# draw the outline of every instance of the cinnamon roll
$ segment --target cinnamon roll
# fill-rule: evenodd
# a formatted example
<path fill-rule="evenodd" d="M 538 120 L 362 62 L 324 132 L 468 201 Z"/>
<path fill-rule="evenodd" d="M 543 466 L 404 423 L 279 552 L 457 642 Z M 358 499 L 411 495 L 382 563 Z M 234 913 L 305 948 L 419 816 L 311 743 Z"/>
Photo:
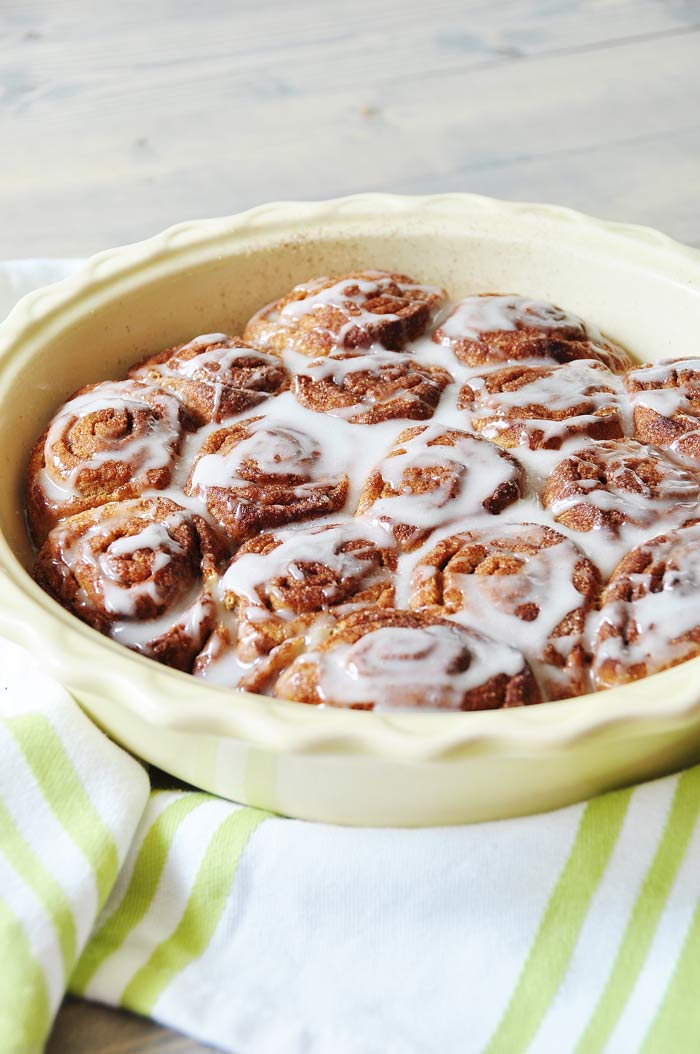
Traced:
<path fill-rule="evenodd" d="M 191 670 L 192 662 L 216 624 L 217 605 L 211 591 L 225 556 L 225 545 L 205 520 L 164 497 L 150 497 L 120 503 L 112 502 L 70 517 L 53 529 L 39 553 L 33 574 L 39 584 L 67 609 L 89 625 L 135 651 L 182 670 Z"/>
<path fill-rule="evenodd" d="M 592 439 L 610 439 L 623 437 L 623 423 L 620 411 L 621 392 L 618 378 L 603 364 L 592 360 L 581 360 L 563 364 L 545 365 L 518 364 L 470 378 L 459 393 L 458 408 L 469 411 L 471 428 L 505 449 L 526 445 L 531 449 L 559 449 L 565 440 L 578 436 L 587 436 Z"/>
<path fill-rule="evenodd" d="M 219 623 L 194 662 L 193 675 L 217 686 L 261 694 L 270 694 L 277 680 L 306 646 L 312 646 L 314 642 L 313 630 L 317 624 L 312 624 L 305 636 L 300 634 L 283 639 L 266 653 L 261 653 L 245 659 L 238 646 L 238 628 L 235 618 L 228 623 Z"/>
<path fill-rule="evenodd" d="M 599 588 L 599 572 L 570 540 L 549 527 L 528 523 L 509 524 L 457 534 L 440 541 L 414 568 L 410 608 L 449 617 L 461 623 L 511 643 L 526 656 L 537 676 L 546 698 L 559 699 L 579 695 L 588 690 L 590 657 L 584 638 L 586 619 L 595 604 Z"/>
<path fill-rule="evenodd" d="M 696 523 L 667 532 L 638 546 L 625 556 L 615 570 L 603 593 L 594 650 L 593 675 L 597 688 L 607 688 L 641 678 L 668 668 L 700 654 L 700 525 Z"/>
<path fill-rule="evenodd" d="M 39 545 L 54 525 L 63 518 L 106 503 L 138 497 L 147 489 L 161 489 L 169 485 L 188 419 L 182 404 L 170 394 L 133 380 L 95 384 L 79 389 L 55 416 L 34 447 L 27 470 L 27 513 L 33 537 Z"/>
<path fill-rule="evenodd" d="M 336 512 L 345 504 L 349 484 L 348 475 L 331 470 L 325 459 L 322 442 L 297 427 L 275 417 L 255 416 L 216 431 L 205 440 L 195 460 L 185 487 L 185 494 L 201 498 L 212 516 L 233 543 L 239 544 L 261 531 Z"/>
<path fill-rule="evenodd" d="M 597 359 L 615 372 L 621 372 L 633 364 L 626 351 L 606 338 L 576 315 L 548 302 L 533 300 L 518 295 L 490 293 L 467 297 L 458 303 L 446 319 L 434 332 L 433 341 L 451 349 L 458 358 L 470 366 L 496 365 L 527 359 L 540 359 L 561 363 L 579 359 Z"/>
<path fill-rule="evenodd" d="M 299 702 L 367 710 L 424 709 L 451 710 L 480 710 L 518 706 L 542 701 L 534 676 L 522 654 L 510 645 L 491 639 L 444 618 L 416 612 L 372 608 L 355 611 L 340 621 L 322 644 L 295 659 L 276 681 L 274 695 Z"/>
<path fill-rule="evenodd" d="M 683 456 L 693 459 L 700 459 L 700 359 L 687 358 L 668 360 L 640 367 L 627 373 L 623 381 L 631 397 L 636 438 L 643 442 L 670 448 Z"/>
<path fill-rule="evenodd" d="M 264 354 L 238 338 L 233 338 L 220 333 L 199 336 L 184 344 L 166 349 L 134 366 L 128 376 L 171 391 L 188 409 L 198 425 L 222 420 L 240 413 L 289 386 L 289 375 L 283 363 L 274 356 Z"/>
<path fill-rule="evenodd" d="M 354 271 L 341 277 L 321 277 L 297 285 L 285 296 L 262 309 L 248 321 L 243 338 L 256 345 L 279 352 L 289 349 L 311 357 L 319 357 L 379 345 L 391 351 L 401 351 L 409 341 L 422 335 L 430 324 L 433 314 L 445 299 L 445 291 L 435 286 L 422 285 L 407 276 L 378 270 Z"/>
<path fill-rule="evenodd" d="M 389 271 L 361 270 L 300 284 L 250 318 L 242 338 L 209 332 L 150 356 L 131 368 L 129 379 L 81 387 L 57 413 L 33 449 L 27 475 L 27 515 L 39 552 L 36 581 L 87 624 L 140 652 L 217 684 L 313 704 L 363 708 L 480 709 L 566 698 L 640 677 L 700 653 L 700 613 L 695 612 L 695 552 L 700 542 L 700 357 L 635 367 L 625 351 L 570 311 L 518 295 L 487 293 L 447 305 L 444 290 Z M 618 564 L 601 600 L 600 569 L 607 574 Z"/>
<path fill-rule="evenodd" d="M 293 382 L 293 391 L 298 401 L 309 409 L 343 418 L 352 424 L 372 424 L 398 418 L 421 420 L 432 417 L 443 391 L 453 378 L 444 368 L 421 364 L 410 356 L 392 352 L 376 352 L 370 355 L 362 355 L 340 359 L 330 356 L 310 362 L 308 366 L 296 373 Z"/>
<path fill-rule="evenodd" d="M 444 425 L 430 424 L 406 429 L 400 433 L 388 455 L 369 476 L 360 494 L 356 512 L 390 529 L 401 549 L 411 550 L 422 544 L 434 529 L 454 523 L 476 514 L 497 514 L 521 496 L 524 484 L 524 472 L 521 465 L 510 455 L 483 439 Z"/>
<path fill-rule="evenodd" d="M 577 451 L 559 463 L 547 480 L 542 496 L 544 507 L 551 509 L 554 519 L 572 530 L 585 532 L 603 527 L 615 533 L 626 523 L 646 528 L 665 515 L 686 511 L 689 518 L 700 499 L 700 480 L 662 450 L 630 440 L 597 443 Z"/>
<path fill-rule="evenodd" d="M 224 627 L 199 660 L 196 672 L 212 677 L 214 663 L 220 666 L 216 674 L 219 684 L 224 676 L 228 685 L 264 692 L 269 684 L 307 644 L 319 641 L 329 632 L 336 619 L 358 607 L 387 606 L 393 603 L 397 554 L 389 536 L 383 529 L 355 519 L 334 524 L 284 529 L 263 534 L 246 542 L 236 553 L 221 582 L 223 598 L 236 623 L 236 634 Z"/>

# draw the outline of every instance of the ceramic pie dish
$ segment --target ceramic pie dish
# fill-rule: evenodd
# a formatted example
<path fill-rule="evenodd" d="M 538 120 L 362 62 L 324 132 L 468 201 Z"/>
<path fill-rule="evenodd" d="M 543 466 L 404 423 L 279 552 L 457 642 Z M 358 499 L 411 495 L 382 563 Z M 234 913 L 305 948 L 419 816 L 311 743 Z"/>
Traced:
<path fill-rule="evenodd" d="M 0 476 L 0 633 L 27 646 L 106 731 L 134 753 L 193 784 L 226 797 L 301 818 L 348 824 L 420 826 L 502 818 L 555 808 L 629 782 L 657 776 L 700 759 L 700 658 L 635 683 L 580 698 L 508 710 L 462 713 L 382 713 L 310 707 L 217 688 L 135 655 L 79 622 L 39 588 L 29 575 L 33 557 L 23 517 L 23 476 L 32 442 L 57 405 L 81 385 L 125 374 L 130 363 L 202 331 L 237 331 L 255 310 L 310 275 L 341 273 L 372 264 L 444 285 L 454 298 L 489 289 L 504 289 L 560 303 L 592 321 L 643 361 L 695 354 L 700 310 L 700 254 L 650 230 L 603 223 L 560 208 L 504 203 L 466 195 L 413 198 L 370 195 L 322 203 L 276 203 L 227 219 L 182 224 L 151 240 L 97 255 L 76 276 L 24 298 L 0 329 L 1 471 Z"/>

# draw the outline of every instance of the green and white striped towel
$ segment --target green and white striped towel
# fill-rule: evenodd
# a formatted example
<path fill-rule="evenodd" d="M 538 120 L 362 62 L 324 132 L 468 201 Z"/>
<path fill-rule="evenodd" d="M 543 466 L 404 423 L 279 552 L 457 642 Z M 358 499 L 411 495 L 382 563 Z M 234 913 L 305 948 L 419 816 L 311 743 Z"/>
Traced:
<path fill-rule="evenodd" d="M 37 670 L 28 653 L 0 641 L 0 1051 L 4 1054 L 38 1053 L 64 990 L 146 1014 L 226 1051 L 247 1054 L 698 1054 L 700 1042 L 700 768 L 543 816 L 468 827 L 418 831 L 342 829 L 278 818 L 195 792 L 149 792 L 144 770 L 103 736 L 56 683 Z"/>
<path fill-rule="evenodd" d="M 697 1054 L 700 1049 L 700 768 L 547 815 L 470 827 L 416 831 L 352 830 L 280 819 L 194 792 L 150 792 L 143 768 L 103 737 L 58 685 L 37 671 L 34 657 L 0 641 L 0 1054 L 34 1054 L 40 1050 L 64 990 L 141 1012 L 235 1054 L 663 1054 Z M 60 277 L 72 263 L 0 265 L 0 304 L 38 282 Z"/>

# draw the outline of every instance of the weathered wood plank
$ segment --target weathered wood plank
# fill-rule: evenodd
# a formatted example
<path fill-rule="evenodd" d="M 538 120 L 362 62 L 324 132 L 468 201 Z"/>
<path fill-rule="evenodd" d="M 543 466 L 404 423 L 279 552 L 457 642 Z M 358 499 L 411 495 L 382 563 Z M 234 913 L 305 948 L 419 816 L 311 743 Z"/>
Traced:
<path fill-rule="evenodd" d="M 660 3 L 656 0 L 500 0 L 434 0 L 427 9 L 423 0 L 378 4 L 372 0 L 358 0 L 349 8 L 324 0 L 304 0 L 303 6 L 289 4 L 286 0 L 240 0 L 235 4 L 212 0 L 194 5 L 174 5 L 166 0 L 125 0 L 119 5 L 83 0 L 63 0 L 60 6 L 48 0 L 5 0 L 0 13 L 0 41 L 16 48 L 26 44 L 21 66 L 28 72 L 22 81 L 28 93 L 38 84 L 34 73 L 71 84 L 160 69 L 194 80 L 200 77 L 203 61 L 214 77 L 224 72 L 234 82 L 248 83 L 249 72 L 271 74 L 269 83 L 257 85 L 262 94 L 319 86 L 319 79 L 326 88 L 355 86 L 364 74 L 374 82 L 406 74 L 419 76 L 433 69 L 458 70 L 490 60 L 515 59 L 557 51 L 573 51 L 627 39 L 678 32 L 700 23 L 700 10 L 696 3 Z"/>
<path fill-rule="evenodd" d="M 95 1004 L 89 1004 L 68 998 L 60 1010 L 45 1054 L 211 1054 L 211 1048 L 203 1046 L 170 1030 L 163 1029 L 153 1023 L 126 1013 Z"/>
<path fill-rule="evenodd" d="M 206 58 L 193 58 L 191 75 L 182 82 L 165 63 L 130 79 L 112 78 L 98 90 L 81 89 L 57 100 L 56 89 L 36 92 L 21 113 L 0 106 L 0 141 L 8 143 L 0 192 L 0 254 L 80 253 L 150 234 L 184 217 L 227 213 L 263 200 L 294 197 L 313 198 L 370 189 L 398 189 L 405 192 L 465 189 L 568 203 L 621 219 L 658 223 L 681 237 L 686 216 L 693 221 L 692 240 L 698 237 L 694 213 L 699 173 L 695 114 L 700 110 L 699 35 L 690 30 L 683 35 L 639 40 L 591 51 L 538 56 L 524 61 L 507 60 L 461 71 L 436 69 L 419 77 L 409 70 L 384 84 L 366 84 L 361 91 L 342 89 L 266 98 L 207 74 Z"/>

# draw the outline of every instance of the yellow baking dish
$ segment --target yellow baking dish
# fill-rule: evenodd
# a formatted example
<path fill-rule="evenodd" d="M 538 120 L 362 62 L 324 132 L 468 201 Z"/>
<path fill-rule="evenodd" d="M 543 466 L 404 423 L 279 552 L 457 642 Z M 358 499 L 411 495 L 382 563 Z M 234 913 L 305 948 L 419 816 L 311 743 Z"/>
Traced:
<path fill-rule="evenodd" d="M 57 405 L 79 385 L 123 374 L 134 360 L 203 331 L 236 331 L 254 310 L 308 276 L 370 266 L 402 271 L 445 286 L 453 297 L 494 288 L 556 301 L 589 319 L 644 360 L 696 353 L 700 318 L 700 254 L 650 230 L 600 222 L 562 208 L 506 203 L 468 195 L 415 198 L 368 194 L 329 202 L 271 204 L 230 218 L 181 224 L 146 242 L 98 254 L 74 277 L 25 297 L 0 328 L 0 633 L 27 646 L 107 732 L 138 755 L 192 783 L 221 795 L 297 817 L 347 824 L 422 826 L 508 817 L 557 807 L 620 785 L 658 775 L 700 759 L 700 658 L 623 688 L 566 701 L 498 712 L 385 714 L 309 707 L 216 688 L 137 656 L 83 625 L 38 588 L 28 574 L 32 556 L 23 518 L 22 480 L 30 446 Z"/>

